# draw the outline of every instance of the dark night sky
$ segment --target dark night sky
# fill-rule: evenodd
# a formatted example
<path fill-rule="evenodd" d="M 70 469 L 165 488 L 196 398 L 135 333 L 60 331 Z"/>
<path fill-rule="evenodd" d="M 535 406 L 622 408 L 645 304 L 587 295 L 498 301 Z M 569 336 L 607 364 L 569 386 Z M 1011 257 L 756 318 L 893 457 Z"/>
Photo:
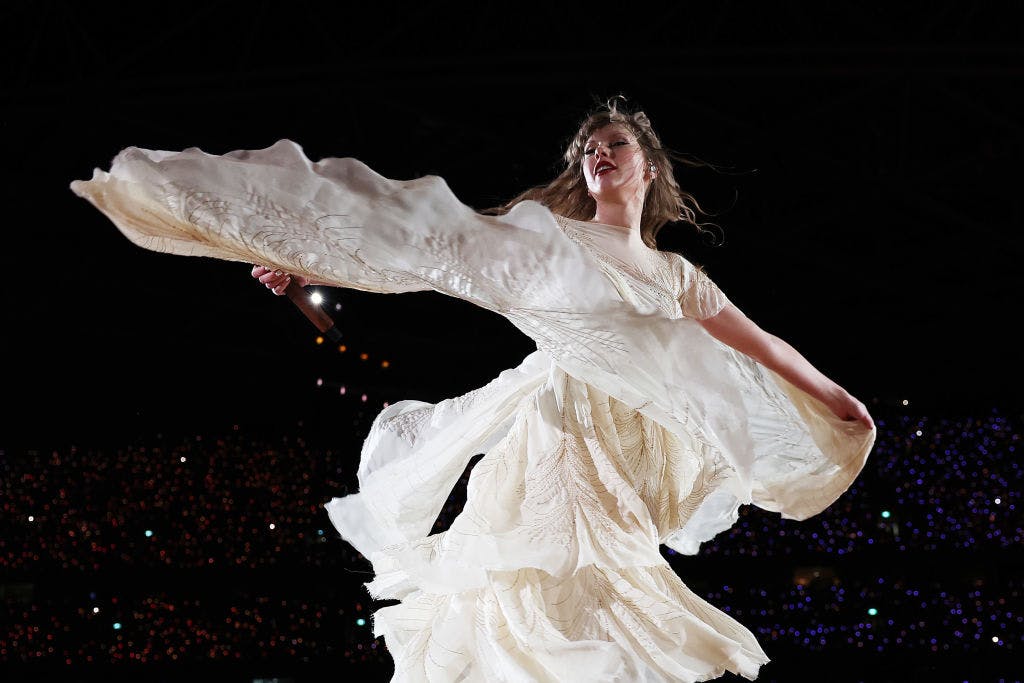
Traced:
<path fill-rule="evenodd" d="M 1024 132 L 1017 98 L 1024 89 L 1024 28 L 1017 3 L 929 3 L 918 5 L 781 3 L 757 10 L 752 3 L 717 3 L 582 17 L 557 7 L 457 14 L 446 6 L 419 5 L 408 14 L 381 3 L 355 17 L 318 2 L 178 5 L 158 18 L 146 9 L 45 2 L 8 4 L 2 12 L 5 73 L 0 124 L 7 156 L 3 324 L 5 432 L 36 439 L 93 428 L 127 429 L 139 419 L 261 421 L 310 411 L 315 376 L 370 389 L 373 400 L 438 399 L 478 386 L 531 351 L 531 343 L 503 319 L 435 294 L 388 296 L 332 290 L 350 349 L 371 354 L 366 363 L 314 346 L 313 329 L 285 300 L 268 295 L 240 264 L 150 253 L 131 245 L 103 216 L 67 188 L 127 146 L 174 150 L 196 146 L 213 153 L 268 146 L 282 137 L 297 141 L 311 158 L 355 156 L 390 178 L 441 174 L 464 203 L 484 209 L 554 175 L 563 143 L 595 100 L 622 92 L 645 109 L 666 144 L 728 168 L 681 170 L 680 182 L 719 216 L 726 242 L 712 249 L 680 227 L 665 229 L 663 246 L 682 250 L 704 266 L 731 299 L 764 327 L 788 340 L 824 371 L 866 401 L 891 405 L 905 397 L 928 410 L 957 412 L 1022 406 L 1018 393 L 1024 357 L 1016 328 L 1022 292 L 1021 190 Z"/>

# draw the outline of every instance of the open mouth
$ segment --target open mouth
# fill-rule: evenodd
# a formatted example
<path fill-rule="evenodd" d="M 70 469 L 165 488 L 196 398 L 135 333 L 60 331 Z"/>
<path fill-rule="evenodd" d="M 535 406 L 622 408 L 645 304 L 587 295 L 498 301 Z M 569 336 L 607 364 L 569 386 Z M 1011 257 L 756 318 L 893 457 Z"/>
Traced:
<path fill-rule="evenodd" d="M 607 162 L 603 162 L 598 164 L 594 172 L 595 177 L 600 176 L 606 173 L 617 169 L 613 164 Z"/>

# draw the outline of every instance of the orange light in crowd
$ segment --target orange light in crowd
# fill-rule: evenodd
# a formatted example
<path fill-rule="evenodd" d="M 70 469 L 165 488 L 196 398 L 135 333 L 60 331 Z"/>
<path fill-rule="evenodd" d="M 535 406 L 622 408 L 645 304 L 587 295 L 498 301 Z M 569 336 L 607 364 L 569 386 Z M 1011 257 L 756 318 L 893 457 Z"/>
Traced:
<path fill-rule="evenodd" d="M 369 356 L 368 355 L 366 352 L 360 354 L 360 359 L 363 360 L 367 360 Z"/>
<path fill-rule="evenodd" d="M 338 347 L 339 352 L 343 353 L 347 351 L 347 346 L 343 344 Z"/>
<path fill-rule="evenodd" d="M 381 363 L 381 367 L 386 368 L 388 368 L 390 364 L 388 360 L 383 360 Z"/>

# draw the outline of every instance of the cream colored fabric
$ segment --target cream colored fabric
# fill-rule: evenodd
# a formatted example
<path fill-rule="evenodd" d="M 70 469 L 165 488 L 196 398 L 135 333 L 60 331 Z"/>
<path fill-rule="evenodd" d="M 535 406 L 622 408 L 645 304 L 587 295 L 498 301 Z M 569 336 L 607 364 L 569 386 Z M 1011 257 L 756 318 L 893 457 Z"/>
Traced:
<path fill-rule="evenodd" d="M 402 600 L 377 612 L 374 626 L 396 658 L 396 680 L 539 681 L 697 681 L 733 671 L 752 679 L 766 658 L 750 631 L 690 593 L 659 554 L 660 543 L 688 554 L 735 522 L 740 504 L 753 504 L 797 520 L 819 513 L 839 497 L 862 469 L 876 435 L 858 423 L 839 421 L 818 401 L 713 338 L 696 321 L 719 312 L 728 299 L 706 274 L 679 255 L 635 248 L 620 228 L 569 220 L 527 201 L 501 217 L 482 216 L 457 200 L 439 177 L 389 181 L 353 158 L 310 162 L 295 143 L 284 140 L 267 149 L 214 156 L 195 149 L 172 153 L 128 148 L 89 181 L 75 181 L 71 188 L 103 211 L 130 240 L 147 249 L 270 265 L 344 287 L 389 293 L 430 289 L 456 296 L 504 316 L 537 343 L 537 351 L 476 391 L 435 404 L 404 400 L 380 412 L 365 440 L 359 471 L 360 492 L 329 502 L 328 514 L 340 533 L 373 562 L 376 578 L 366 586 L 376 596 Z M 444 534 L 428 535 L 450 491 L 474 454 L 486 454 L 473 470 L 467 506 Z"/>
<path fill-rule="evenodd" d="M 522 390 L 512 426 L 472 469 L 466 506 L 445 532 L 381 548 L 371 555 L 376 579 L 367 585 L 373 597 L 403 601 L 375 613 L 375 633 L 382 634 L 396 658 L 398 680 L 457 680 L 456 671 L 475 681 L 701 681 L 729 670 L 752 677 L 768 659 L 750 631 L 688 590 L 659 553 L 660 541 L 682 525 L 708 500 L 720 495 L 735 500 L 734 473 L 696 438 L 682 439 L 628 406 L 550 365 L 540 386 Z M 328 506 L 343 535 L 350 525 L 335 516 L 348 500 L 342 497 Z"/>

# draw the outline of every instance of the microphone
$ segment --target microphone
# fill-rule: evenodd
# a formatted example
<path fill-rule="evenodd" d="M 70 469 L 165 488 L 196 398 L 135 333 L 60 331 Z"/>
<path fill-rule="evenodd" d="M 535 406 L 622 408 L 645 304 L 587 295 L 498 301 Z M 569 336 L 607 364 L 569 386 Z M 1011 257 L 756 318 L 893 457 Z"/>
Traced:
<path fill-rule="evenodd" d="M 313 302 L 309 293 L 292 278 L 284 293 L 316 327 L 323 334 L 332 342 L 337 342 L 341 340 L 342 334 L 337 328 L 333 319 L 317 304 Z"/>

